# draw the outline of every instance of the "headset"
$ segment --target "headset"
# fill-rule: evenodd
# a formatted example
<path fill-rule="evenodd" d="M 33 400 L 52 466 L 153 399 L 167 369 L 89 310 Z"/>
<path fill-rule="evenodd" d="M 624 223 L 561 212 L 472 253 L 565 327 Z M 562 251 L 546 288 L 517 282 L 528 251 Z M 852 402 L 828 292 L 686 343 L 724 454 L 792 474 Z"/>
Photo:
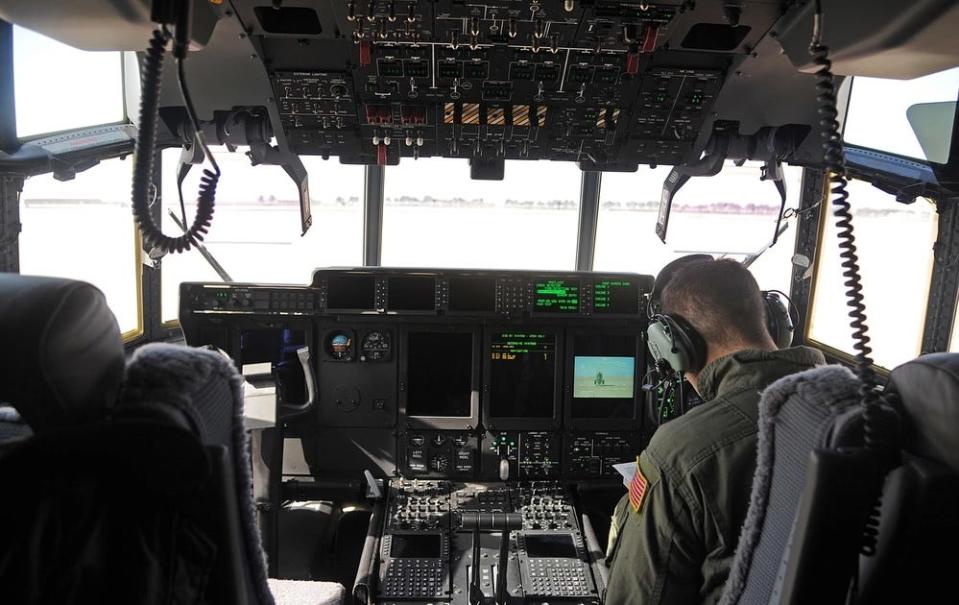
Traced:
<path fill-rule="evenodd" d="M 647 330 L 647 348 L 658 365 L 667 364 L 674 372 L 697 372 L 705 366 L 706 352 L 706 342 L 690 323 L 681 316 L 662 313 L 659 298 L 663 289 L 677 271 L 690 263 L 713 260 L 712 255 L 696 254 L 679 258 L 666 265 L 660 272 L 650 296 L 647 311 L 649 322 Z M 767 329 L 778 349 L 782 349 L 791 346 L 794 333 L 794 326 L 789 308 L 792 304 L 784 293 L 777 290 L 761 291 L 764 303 Z"/>

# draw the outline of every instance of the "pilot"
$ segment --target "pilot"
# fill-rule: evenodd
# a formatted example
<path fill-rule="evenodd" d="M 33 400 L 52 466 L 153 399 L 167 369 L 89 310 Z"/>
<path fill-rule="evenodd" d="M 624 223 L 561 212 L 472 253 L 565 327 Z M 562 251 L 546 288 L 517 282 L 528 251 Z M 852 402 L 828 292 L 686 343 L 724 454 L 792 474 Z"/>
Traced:
<path fill-rule="evenodd" d="M 736 261 L 700 257 L 679 259 L 663 269 L 656 284 L 662 314 L 682 317 L 706 345 L 701 369 L 683 373 L 705 403 L 658 429 L 641 455 L 629 491 L 614 508 L 607 561 L 610 569 L 605 605 L 638 604 L 714 603 L 719 599 L 727 578 L 748 507 L 756 459 L 758 406 L 762 390 L 776 379 L 826 363 L 820 351 L 803 346 L 778 350 L 766 326 L 765 304 L 757 283 L 748 270 Z"/>

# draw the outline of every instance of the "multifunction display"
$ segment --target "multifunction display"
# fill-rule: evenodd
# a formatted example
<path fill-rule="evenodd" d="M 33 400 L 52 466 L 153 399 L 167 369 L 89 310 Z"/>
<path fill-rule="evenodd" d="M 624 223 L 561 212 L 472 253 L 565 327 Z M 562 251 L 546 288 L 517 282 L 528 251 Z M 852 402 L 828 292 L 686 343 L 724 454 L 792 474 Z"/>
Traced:
<path fill-rule="evenodd" d="M 423 332 L 409 332 L 408 337 L 407 356 L 407 415 L 433 417 L 469 417 L 471 413 L 472 369 L 473 365 L 473 333 Z"/>
<path fill-rule="evenodd" d="M 578 313 L 580 306 L 579 282 L 575 281 L 559 279 L 547 279 L 534 281 L 534 311 L 546 313 Z"/>
<path fill-rule="evenodd" d="M 497 418 L 549 418 L 554 414 L 556 367 L 556 334 L 543 332 L 518 330 L 494 332 L 491 337 L 489 354 L 490 368 L 490 416 Z"/>
<path fill-rule="evenodd" d="M 593 284 L 593 300 L 595 312 L 601 314 L 637 314 L 639 307 L 640 288 L 637 280 L 627 279 L 598 279 Z"/>

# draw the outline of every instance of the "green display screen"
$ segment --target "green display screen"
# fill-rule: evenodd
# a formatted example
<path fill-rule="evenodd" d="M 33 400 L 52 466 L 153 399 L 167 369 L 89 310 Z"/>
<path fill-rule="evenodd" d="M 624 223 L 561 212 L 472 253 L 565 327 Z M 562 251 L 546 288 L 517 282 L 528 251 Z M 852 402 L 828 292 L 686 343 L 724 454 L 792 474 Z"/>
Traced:
<path fill-rule="evenodd" d="M 577 313 L 579 309 L 579 282 L 557 279 L 536 281 L 534 285 L 534 312 L 561 313 Z"/>
<path fill-rule="evenodd" d="M 639 288 L 637 283 L 627 279 L 598 280 L 594 282 L 593 291 L 594 309 L 596 313 L 625 314 L 637 314 L 639 307 Z"/>

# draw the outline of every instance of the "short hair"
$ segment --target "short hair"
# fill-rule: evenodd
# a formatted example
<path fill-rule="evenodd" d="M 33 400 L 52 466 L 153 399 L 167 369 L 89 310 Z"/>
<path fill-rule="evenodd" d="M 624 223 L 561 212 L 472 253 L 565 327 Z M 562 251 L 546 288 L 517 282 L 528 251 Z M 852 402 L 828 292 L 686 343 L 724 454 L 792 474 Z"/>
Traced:
<path fill-rule="evenodd" d="M 759 344 L 770 338 L 767 326 L 766 312 L 761 291 L 754 277 L 741 263 L 731 259 L 694 261 L 676 271 L 667 282 L 661 296 L 663 314 L 679 315 L 694 327 L 708 344 L 715 345 L 738 342 Z"/>

